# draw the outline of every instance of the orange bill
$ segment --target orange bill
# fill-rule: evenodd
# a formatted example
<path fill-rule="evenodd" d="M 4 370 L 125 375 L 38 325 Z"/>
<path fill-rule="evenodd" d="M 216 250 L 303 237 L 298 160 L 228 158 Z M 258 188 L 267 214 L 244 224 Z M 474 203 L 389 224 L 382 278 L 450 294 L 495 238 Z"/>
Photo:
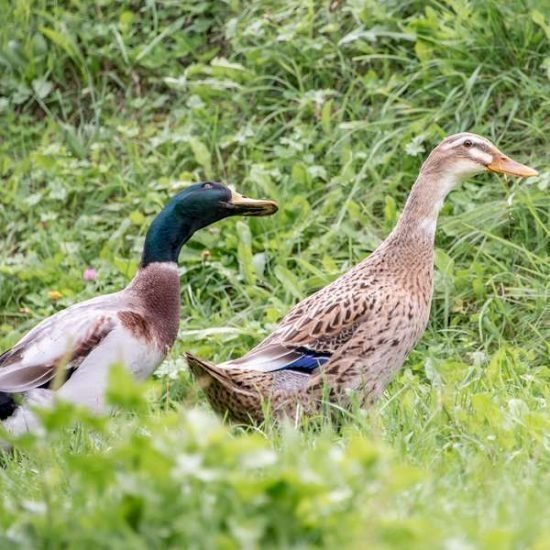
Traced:
<path fill-rule="evenodd" d="M 491 163 L 487 165 L 488 169 L 493 172 L 516 176 L 523 177 L 529 177 L 538 175 L 537 171 L 527 166 L 517 162 L 502 154 L 495 157 Z"/>

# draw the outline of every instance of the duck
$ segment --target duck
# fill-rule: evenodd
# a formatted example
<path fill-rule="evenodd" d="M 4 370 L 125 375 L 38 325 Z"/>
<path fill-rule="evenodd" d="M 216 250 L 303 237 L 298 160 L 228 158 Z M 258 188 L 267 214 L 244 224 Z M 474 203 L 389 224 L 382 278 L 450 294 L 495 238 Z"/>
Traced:
<path fill-rule="evenodd" d="M 407 356 L 423 335 L 429 318 L 433 287 L 434 241 L 439 212 L 447 195 L 463 180 L 484 172 L 492 172 L 521 177 L 536 176 L 537 171 L 509 158 L 487 139 L 473 133 L 463 132 L 445 138 L 429 155 L 423 164 L 396 225 L 388 236 L 369 256 L 333 282 L 294 306 L 269 336 L 244 356 L 217 365 L 187 352 L 186 358 L 191 374 L 197 379 L 213 409 L 231 421 L 255 424 L 263 422 L 267 416 L 277 419 L 286 417 L 295 420 L 320 413 L 322 403 L 348 408 L 353 402 L 366 407 L 378 398 L 403 365 Z"/>
<path fill-rule="evenodd" d="M 39 421 L 32 409 L 37 406 L 47 407 L 56 398 L 87 407 L 94 413 L 106 412 L 105 395 L 110 367 L 115 363 L 124 365 L 137 380 L 147 379 L 162 362 L 176 340 L 180 322 L 180 282 L 177 263 L 181 248 L 198 230 L 230 216 L 265 216 L 275 213 L 278 207 L 274 201 L 248 198 L 220 183 L 208 181 L 189 186 L 174 196 L 153 220 L 146 234 L 141 261 L 133 279 L 123 290 L 78 303 L 58 312 L 37 325 L 11 348 L 0 355 L 0 422 L 11 437 L 37 429 Z"/>

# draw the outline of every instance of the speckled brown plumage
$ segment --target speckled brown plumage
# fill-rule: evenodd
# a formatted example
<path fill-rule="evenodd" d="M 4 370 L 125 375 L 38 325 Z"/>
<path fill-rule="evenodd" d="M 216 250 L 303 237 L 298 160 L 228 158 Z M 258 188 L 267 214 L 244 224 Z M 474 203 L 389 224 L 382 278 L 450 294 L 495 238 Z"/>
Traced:
<path fill-rule="evenodd" d="M 216 366 L 188 354 L 187 358 L 191 371 L 199 380 L 214 409 L 238 421 L 262 422 L 265 403 L 269 403 L 274 416 L 295 416 L 299 410 L 311 415 L 318 410 L 323 396 L 328 395 L 330 401 L 346 406 L 352 396 L 355 401 L 367 404 L 378 398 L 403 364 L 407 356 L 422 336 L 428 321 L 432 295 L 434 234 L 438 213 L 447 194 L 460 180 L 493 167 L 498 159 L 505 159 L 514 170 L 531 170 L 508 159 L 484 138 L 470 134 L 458 134 L 443 141 L 428 157 L 411 192 L 399 221 L 390 235 L 371 255 L 338 279 L 292 308 L 272 334 L 242 358 Z"/>
<path fill-rule="evenodd" d="M 188 362 L 195 376 L 208 380 L 203 388 L 215 410 L 223 414 L 227 412 L 233 419 L 244 422 L 251 418 L 255 421 L 263 420 L 262 403 L 268 397 L 274 414 L 293 413 L 298 403 L 304 403 L 320 398 L 325 384 L 332 388 L 361 390 L 367 400 L 375 400 L 401 366 L 406 356 L 421 336 L 427 323 L 432 292 L 433 247 L 427 240 L 412 246 L 398 234 L 393 239 L 346 274 L 293 308 L 272 335 L 241 360 L 237 360 L 224 368 L 207 365 L 188 354 Z M 284 345 L 289 351 L 306 345 L 310 349 L 331 354 L 328 363 L 311 375 L 282 370 L 273 372 L 239 369 L 238 364 L 267 349 Z M 396 245 L 402 248 L 404 263 L 395 265 L 388 254 Z"/>

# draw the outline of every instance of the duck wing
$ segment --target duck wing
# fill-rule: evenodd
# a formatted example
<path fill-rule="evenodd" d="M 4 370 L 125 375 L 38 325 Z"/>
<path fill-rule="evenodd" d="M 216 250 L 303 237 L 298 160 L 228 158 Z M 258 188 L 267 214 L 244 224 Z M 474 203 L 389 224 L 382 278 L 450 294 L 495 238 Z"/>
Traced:
<path fill-rule="evenodd" d="M 115 305 L 114 294 L 87 301 L 68 308 L 50 317 L 39 324 L 26 335 L 11 349 L 0 355 L 0 392 L 14 393 L 27 391 L 45 385 L 55 377 L 57 368 L 75 369 L 86 357 L 120 322 Z"/>
<path fill-rule="evenodd" d="M 286 369 L 311 374 L 324 364 L 352 338 L 358 328 L 365 320 L 376 316 L 378 308 L 377 303 L 381 298 L 378 292 L 367 292 L 371 282 L 358 280 L 356 274 L 352 271 L 298 304 L 289 312 L 270 336 L 241 358 L 223 363 L 220 367 L 269 372 Z"/>

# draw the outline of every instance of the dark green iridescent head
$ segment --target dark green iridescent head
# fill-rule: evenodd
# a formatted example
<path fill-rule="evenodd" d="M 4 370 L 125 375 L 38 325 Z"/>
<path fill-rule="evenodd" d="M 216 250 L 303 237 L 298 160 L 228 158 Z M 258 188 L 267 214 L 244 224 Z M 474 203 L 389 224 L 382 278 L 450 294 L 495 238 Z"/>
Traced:
<path fill-rule="evenodd" d="M 277 211 L 277 206 L 275 202 L 266 200 L 257 200 L 244 197 L 220 183 L 214 182 L 205 182 L 190 186 L 173 197 L 153 221 L 147 233 L 141 263 L 142 268 L 153 262 L 177 262 L 181 247 L 196 231 L 219 220 L 233 215 L 260 216 L 270 215 Z"/>

